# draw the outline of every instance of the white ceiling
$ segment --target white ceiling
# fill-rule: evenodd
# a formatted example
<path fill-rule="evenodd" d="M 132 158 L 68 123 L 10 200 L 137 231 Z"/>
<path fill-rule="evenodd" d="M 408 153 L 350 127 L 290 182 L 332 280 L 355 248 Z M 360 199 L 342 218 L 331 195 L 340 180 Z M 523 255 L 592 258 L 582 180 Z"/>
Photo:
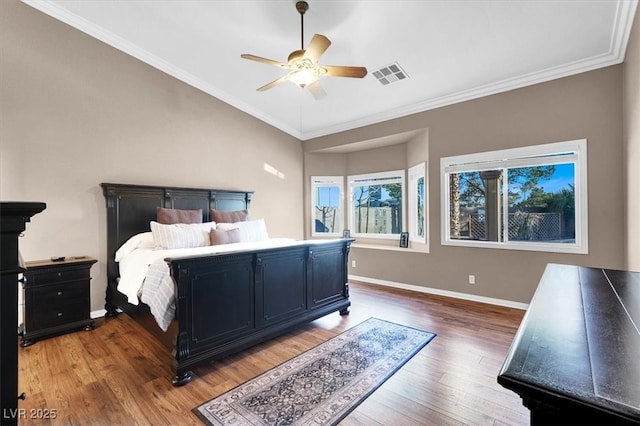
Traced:
<path fill-rule="evenodd" d="M 22 0 L 28 4 L 302 140 L 313 138 L 426 110 L 615 64 L 622 63 L 638 0 L 500 0 L 496 1 L 420 0 L 308 0 L 310 7 L 304 18 L 304 47 L 316 32 L 327 36 L 333 43 L 320 59 L 320 64 L 366 66 L 370 73 L 363 79 L 321 77 L 321 83 L 328 96 L 316 102 L 307 91 L 287 82 L 265 92 L 258 93 L 255 89 L 285 74 L 286 70 L 239 58 L 242 52 L 285 62 L 290 52 L 300 48 L 300 17 L 295 7 L 295 0 Z M 408 73 L 409 79 L 384 86 L 373 77 L 372 71 L 396 62 Z"/>

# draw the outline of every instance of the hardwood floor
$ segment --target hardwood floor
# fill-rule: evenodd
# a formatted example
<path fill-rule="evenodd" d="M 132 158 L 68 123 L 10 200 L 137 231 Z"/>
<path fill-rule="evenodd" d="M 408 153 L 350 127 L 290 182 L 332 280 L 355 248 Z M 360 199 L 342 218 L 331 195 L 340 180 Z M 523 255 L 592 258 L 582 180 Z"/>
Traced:
<path fill-rule="evenodd" d="M 354 282 L 350 285 L 352 305 L 350 314 L 344 317 L 334 313 L 273 340 L 217 362 L 199 366 L 193 370 L 194 380 L 184 387 L 174 388 L 171 384 L 171 357 L 163 346 L 124 313 L 115 318 L 97 320 L 97 328 L 90 332 L 77 332 L 41 341 L 27 348 L 20 348 L 19 391 L 27 393 L 27 399 L 19 403 L 22 417 L 18 424 L 116 425 L 169 425 L 202 424 L 190 409 L 297 355 L 372 316 L 437 333 L 437 337 L 342 421 L 340 425 L 529 425 L 529 415 L 518 396 L 497 384 L 496 378 L 512 339 L 525 311 Z M 45 414 L 55 414 L 55 419 L 42 419 Z"/>

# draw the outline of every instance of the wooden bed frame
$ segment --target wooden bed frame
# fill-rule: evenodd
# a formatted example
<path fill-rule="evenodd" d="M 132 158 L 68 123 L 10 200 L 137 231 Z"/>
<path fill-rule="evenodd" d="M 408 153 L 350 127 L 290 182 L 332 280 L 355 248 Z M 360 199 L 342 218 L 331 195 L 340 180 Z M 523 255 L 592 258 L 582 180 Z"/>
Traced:
<path fill-rule="evenodd" d="M 133 235 L 149 231 L 149 222 L 156 219 L 156 207 L 183 209 L 203 209 L 203 222 L 210 221 L 210 209 L 231 211 L 249 209 L 253 192 L 102 183 L 107 209 L 107 267 L 108 279 L 105 308 L 109 317 L 116 315 L 119 309 L 132 316 L 172 351 L 174 373 L 173 384 L 179 386 L 188 383 L 192 377 L 189 369 L 198 363 L 223 357 L 274 337 L 300 325 L 337 311 L 342 315 L 347 314 L 350 304 L 347 280 L 348 255 L 352 239 L 306 241 L 300 245 L 261 250 L 243 251 L 178 259 L 167 259 L 176 289 L 176 318 L 168 331 L 164 334 L 150 315 L 148 307 L 143 304 L 137 306 L 127 303 L 126 296 L 117 291 L 118 265 L 113 258 L 117 249 Z"/>

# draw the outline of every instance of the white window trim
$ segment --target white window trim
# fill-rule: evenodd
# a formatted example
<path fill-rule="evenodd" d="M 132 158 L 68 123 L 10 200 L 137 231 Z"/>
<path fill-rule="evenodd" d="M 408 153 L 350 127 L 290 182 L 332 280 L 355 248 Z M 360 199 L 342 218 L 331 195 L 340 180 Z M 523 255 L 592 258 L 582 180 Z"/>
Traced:
<path fill-rule="evenodd" d="M 409 209 L 408 207 L 409 214 L 408 229 L 410 241 L 425 244 L 428 240 L 428 230 L 427 226 L 428 222 L 428 211 L 427 207 L 428 193 L 428 187 L 426 177 L 426 163 L 422 162 L 408 169 L 408 177 L 409 183 L 407 192 Z M 422 237 L 417 234 L 417 201 L 415 196 L 418 188 L 417 182 L 421 177 L 424 178 L 424 195 L 425 199 L 423 223 L 424 235 Z"/>
<path fill-rule="evenodd" d="M 588 254 L 588 204 L 587 171 L 587 139 L 576 140 L 480 153 L 441 158 L 441 245 L 521 250 L 582 254 Z M 450 218 L 449 175 L 453 173 L 488 170 L 499 168 L 532 166 L 545 164 L 564 163 L 574 162 L 575 166 L 575 183 L 576 237 L 574 244 L 513 241 L 498 242 L 492 241 L 477 241 L 450 239 Z M 560 153 L 573 153 L 564 157 L 541 157 L 546 155 L 550 156 Z M 508 212 L 508 203 L 504 202 L 505 208 Z"/>
<path fill-rule="evenodd" d="M 396 171 L 378 172 L 348 176 L 348 188 L 349 192 L 348 209 L 348 219 L 349 227 L 353 236 L 363 238 L 396 240 L 400 238 L 400 234 L 383 234 L 361 233 L 355 232 L 356 228 L 355 223 L 353 196 L 353 188 L 357 180 L 359 185 L 365 183 L 369 180 L 398 177 L 398 182 L 402 184 L 402 225 L 404 231 L 406 224 L 406 198 L 405 175 L 405 170 L 394 170 Z M 370 183 L 374 184 L 377 182 L 372 182 Z"/>
<path fill-rule="evenodd" d="M 311 233 L 312 237 L 342 236 L 342 230 L 338 230 L 335 232 L 315 232 L 315 225 L 316 191 L 315 189 L 319 187 L 329 187 L 338 186 L 340 192 L 339 199 L 338 214 L 342 222 L 344 223 L 344 176 L 311 176 Z"/>

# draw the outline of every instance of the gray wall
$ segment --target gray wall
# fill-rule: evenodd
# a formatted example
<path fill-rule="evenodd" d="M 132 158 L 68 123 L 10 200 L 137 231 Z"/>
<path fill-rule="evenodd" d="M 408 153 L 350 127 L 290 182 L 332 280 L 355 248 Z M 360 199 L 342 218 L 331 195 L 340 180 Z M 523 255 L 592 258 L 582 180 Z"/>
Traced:
<path fill-rule="evenodd" d="M 640 12 L 636 12 L 623 69 L 624 131 L 624 143 L 625 149 L 624 153 L 625 191 L 626 200 L 625 207 L 626 231 L 625 250 L 626 269 L 640 271 Z"/>
<path fill-rule="evenodd" d="M 618 268 L 624 267 L 624 201 L 622 117 L 622 65 L 608 68 L 450 106 L 305 142 L 305 161 L 314 163 L 307 168 L 317 172 L 323 168 L 319 162 L 324 149 L 336 150 L 341 145 L 348 145 L 391 135 L 424 128 L 428 129 L 428 195 L 430 253 L 418 253 L 356 248 L 352 250 L 351 259 L 357 260 L 357 268 L 350 268 L 350 274 L 388 281 L 525 303 L 529 303 L 545 265 L 549 262 Z M 589 255 L 577 255 L 507 250 L 442 246 L 440 242 L 440 157 L 571 140 L 582 138 L 588 139 L 589 239 Z M 367 152 L 367 162 L 383 170 L 387 160 L 385 150 L 379 149 Z M 476 285 L 468 285 L 469 274 L 476 275 Z M 397 160 L 392 156 L 389 169 L 397 168 Z M 355 153 L 348 153 L 349 163 L 353 161 Z M 374 152 L 379 152 L 379 158 L 370 158 Z"/>
<path fill-rule="evenodd" d="M 265 218 L 270 236 L 302 238 L 302 145 L 300 141 L 165 74 L 15 0 L 0 2 L 0 53 L 1 67 L 0 92 L 0 199 L 44 201 L 48 208 L 33 218 L 20 242 L 21 251 L 26 261 L 57 256 L 89 255 L 100 260 L 93 268 L 92 310 L 102 309 L 106 282 L 106 207 L 99 183 L 104 182 L 150 184 L 253 190 L 252 218 Z M 284 180 L 264 171 L 264 162 L 284 173 Z"/>

